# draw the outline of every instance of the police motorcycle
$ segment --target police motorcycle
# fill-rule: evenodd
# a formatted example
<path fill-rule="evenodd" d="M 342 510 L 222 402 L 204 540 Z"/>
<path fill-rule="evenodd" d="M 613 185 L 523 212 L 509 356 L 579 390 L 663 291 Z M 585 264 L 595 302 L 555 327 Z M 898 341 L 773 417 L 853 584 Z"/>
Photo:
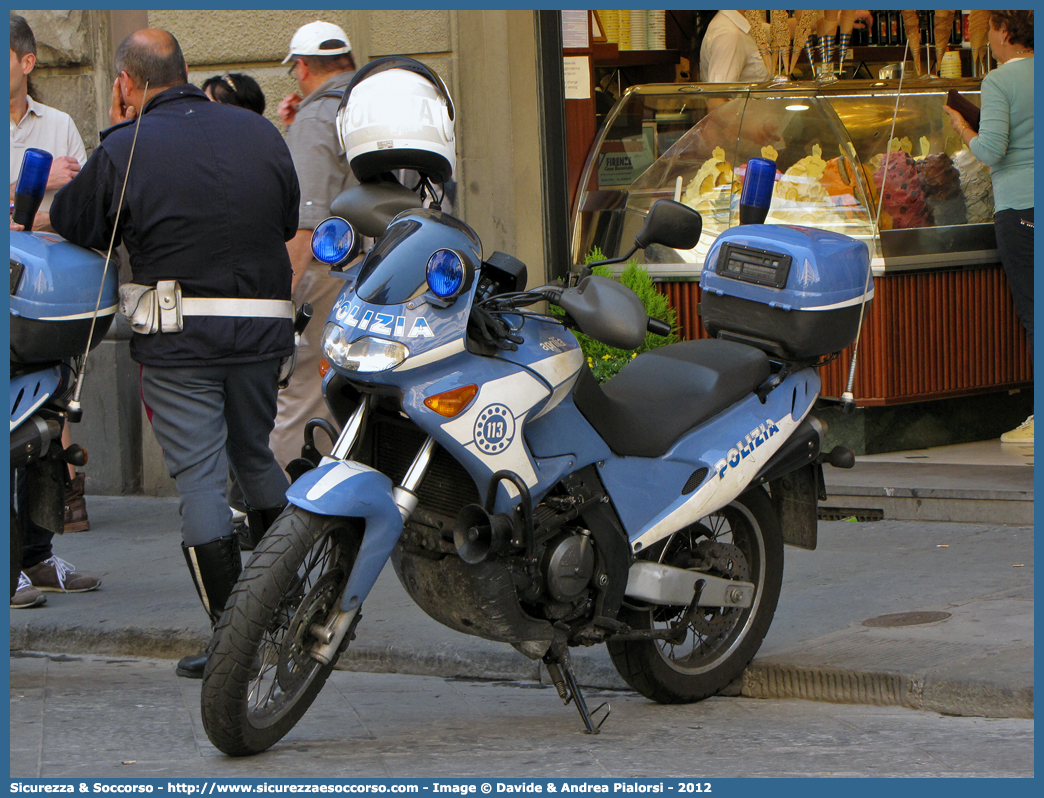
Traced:
<path fill-rule="evenodd" d="M 54 233 L 32 232 L 32 222 L 42 200 L 52 159 L 48 151 L 27 149 L 17 183 L 12 218 L 26 229 L 10 232 L 10 434 L 12 491 L 11 508 L 11 590 L 14 595 L 20 570 L 24 525 L 32 523 L 56 533 L 63 532 L 67 465 L 84 466 L 88 453 L 76 443 L 64 449 L 60 439 L 64 424 L 80 422 L 83 414 L 79 399 L 87 353 L 103 339 L 113 320 L 117 308 L 118 272 L 102 255 L 72 244 Z"/>
<path fill-rule="evenodd" d="M 703 273 L 703 315 L 714 338 L 678 343 L 643 353 L 602 386 L 592 377 L 572 329 L 619 348 L 636 348 L 649 330 L 666 335 L 667 325 L 647 317 L 640 299 L 619 283 L 582 270 L 567 282 L 528 290 L 526 265 L 504 252 L 485 253 L 474 230 L 381 176 L 391 168 L 412 168 L 438 182 L 452 169 L 452 101 L 438 76 L 407 58 L 365 66 L 346 92 L 339 118 L 344 150 L 362 184 L 334 204 L 348 219 L 330 218 L 314 231 L 313 251 L 345 284 L 322 332 L 325 398 L 340 423 L 332 453 L 305 466 L 286 494 L 289 505 L 256 547 L 216 628 L 202 687 L 202 721 L 212 744 L 230 756 L 257 754 L 279 741 L 307 711 L 362 621 L 365 599 L 389 559 L 406 592 L 434 619 L 460 632 L 506 643 L 545 665 L 564 703 L 574 702 L 587 732 L 596 733 L 609 707 L 588 708 L 571 667 L 570 648 L 604 644 L 623 679 L 638 692 L 661 703 L 694 702 L 716 694 L 737 678 L 756 654 L 772 620 L 781 586 L 784 542 L 814 549 L 823 462 L 851 467 L 851 451 L 820 452 L 823 427 L 810 413 L 821 389 L 816 363 L 853 341 L 869 271 L 867 247 L 846 236 L 804 228 L 747 224 L 728 230 L 712 246 Z M 630 253 L 653 244 L 686 250 L 696 245 L 702 226 L 697 211 L 664 199 L 652 207 Z M 353 230 L 381 237 L 361 262 L 342 271 L 359 237 Z M 776 167 L 771 172 L 744 206 L 767 208 Z M 405 96 L 423 123 L 413 123 L 385 99 Z M 542 302 L 559 306 L 564 317 L 537 311 Z"/>

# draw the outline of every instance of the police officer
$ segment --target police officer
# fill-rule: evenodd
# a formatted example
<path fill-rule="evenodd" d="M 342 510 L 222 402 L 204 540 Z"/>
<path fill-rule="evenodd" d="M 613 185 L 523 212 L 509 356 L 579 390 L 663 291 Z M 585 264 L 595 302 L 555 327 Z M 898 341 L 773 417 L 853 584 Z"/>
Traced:
<path fill-rule="evenodd" d="M 146 28 L 131 35 L 117 49 L 109 128 L 78 176 L 56 195 L 50 213 L 55 231 L 76 244 L 107 250 L 113 230 L 128 250 L 134 283 L 121 289 L 121 308 L 132 317 L 131 356 L 141 364 L 142 394 L 167 465 L 179 493 L 184 553 L 195 586 L 211 621 L 216 624 L 242 568 L 225 493 L 229 463 L 260 522 L 270 524 L 285 504 L 286 479 L 267 444 L 276 413 L 277 384 L 281 360 L 292 353 L 294 343 L 290 261 L 285 244 L 298 230 L 299 186 L 290 154 L 275 125 L 246 109 L 214 102 L 188 81 L 185 61 L 177 40 L 167 31 Z M 180 660 L 177 674 L 201 679 L 205 653 Z"/>

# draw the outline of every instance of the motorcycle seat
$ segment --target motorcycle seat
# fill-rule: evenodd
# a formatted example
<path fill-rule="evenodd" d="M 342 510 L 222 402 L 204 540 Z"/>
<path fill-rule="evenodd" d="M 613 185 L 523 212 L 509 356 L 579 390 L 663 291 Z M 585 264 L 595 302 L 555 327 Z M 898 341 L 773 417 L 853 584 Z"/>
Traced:
<path fill-rule="evenodd" d="M 762 351 L 743 344 L 715 339 L 701 339 L 658 348 L 639 355 L 614 377 L 600 385 L 587 367 L 583 369 L 574 393 L 574 402 L 581 413 L 614 452 L 622 456 L 659 457 L 682 435 L 747 396 L 768 379 L 771 372 L 767 355 Z"/>

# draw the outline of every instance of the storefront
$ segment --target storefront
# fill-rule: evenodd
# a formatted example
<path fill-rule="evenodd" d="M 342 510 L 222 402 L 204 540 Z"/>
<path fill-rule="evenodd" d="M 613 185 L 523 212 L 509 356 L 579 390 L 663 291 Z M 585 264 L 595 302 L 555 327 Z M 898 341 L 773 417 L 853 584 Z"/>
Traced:
<path fill-rule="evenodd" d="M 864 44 L 847 54 L 857 64 L 828 70 L 841 79 L 797 80 L 782 77 L 760 84 L 701 84 L 682 81 L 635 84 L 624 89 L 592 141 L 577 177 L 571 235 L 573 262 L 580 261 L 596 245 L 609 258 L 627 249 L 653 201 L 675 198 L 701 211 L 704 227 L 698 246 L 688 252 L 651 247 L 642 259 L 675 306 L 683 338 L 706 337 L 699 316 L 702 261 L 717 234 L 738 223 L 738 205 L 746 161 L 753 156 L 775 160 L 778 172 L 768 223 L 806 225 L 844 233 L 866 242 L 871 254 L 875 297 L 868 306 L 858 353 L 855 390 L 858 406 L 872 408 L 1011 391 L 1032 385 L 1031 359 L 996 252 L 989 170 L 970 155 L 951 128 L 943 108 L 951 89 L 978 106 L 980 78 L 953 78 L 919 77 L 908 54 L 905 74 L 899 74 L 903 48 Z M 952 42 L 925 52 L 921 67 L 963 61 L 969 74 L 977 51 L 961 46 L 955 28 Z M 851 353 L 848 349 L 823 368 L 824 397 L 839 397 L 847 386 Z M 806 49 L 798 58 L 810 74 Z M 656 57 L 668 63 L 672 57 L 662 51 Z M 816 50 L 816 74 L 823 75 Z M 881 69 L 895 77 L 876 78 Z M 594 65 L 592 84 L 601 79 Z"/>

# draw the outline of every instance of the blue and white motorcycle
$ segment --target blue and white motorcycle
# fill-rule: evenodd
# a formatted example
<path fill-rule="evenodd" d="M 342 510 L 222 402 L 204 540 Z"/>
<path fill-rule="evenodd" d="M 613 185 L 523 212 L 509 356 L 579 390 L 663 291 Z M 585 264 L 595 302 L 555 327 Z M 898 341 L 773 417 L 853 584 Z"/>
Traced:
<path fill-rule="evenodd" d="M 100 342 L 114 319 L 117 307 L 118 279 L 115 266 L 105 269 L 106 259 L 95 252 L 76 246 L 52 233 L 28 232 L 43 195 L 51 160 L 49 152 L 29 148 L 26 154 L 16 191 L 13 219 L 25 225 L 27 231 L 10 232 L 10 311 L 11 593 L 15 593 L 21 562 L 23 529 L 31 523 L 55 533 L 63 532 L 67 465 L 84 466 L 88 455 L 75 443 L 64 449 L 60 439 L 64 424 L 82 420 L 78 391 L 88 351 Z"/>
<path fill-rule="evenodd" d="M 345 285 L 323 331 L 326 400 L 341 423 L 331 455 L 303 468 L 287 494 L 289 505 L 254 551 L 215 631 L 202 689 L 203 722 L 210 740 L 227 755 L 265 751 L 285 735 L 309 707 L 361 622 L 363 604 L 389 559 L 406 591 L 431 617 L 458 631 L 505 643 L 545 664 L 564 702 L 574 701 L 588 732 L 595 732 L 609 709 L 588 710 L 570 665 L 570 647 L 605 644 L 624 681 L 658 703 L 692 702 L 714 695 L 737 679 L 755 655 L 769 627 L 781 588 L 784 543 L 815 548 L 818 499 L 825 498 L 821 463 L 851 466 L 850 450 L 820 454 L 822 427 L 810 413 L 821 391 L 816 363 L 854 340 L 869 268 L 867 246 L 844 236 L 803 228 L 743 224 L 720 235 L 710 252 L 702 276 L 704 321 L 716 338 L 679 343 L 643 353 L 604 385 L 593 379 L 571 328 L 618 348 L 634 348 L 665 324 L 648 318 L 638 297 L 617 282 L 581 271 L 576 280 L 526 291 L 526 265 L 504 253 L 485 255 L 474 231 L 450 215 L 406 203 L 362 262 L 340 273 Z M 653 244 L 688 250 L 701 234 L 699 213 L 664 199 L 652 207 L 630 253 Z M 346 221 L 332 217 L 314 232 L 313 252 L 335 265 L 351 258 L 355 234 Z M 528 310 L 545 301 L 562 308 L 564 317 Z M 355 209 L 395 206 L 370 196 Z"/>

